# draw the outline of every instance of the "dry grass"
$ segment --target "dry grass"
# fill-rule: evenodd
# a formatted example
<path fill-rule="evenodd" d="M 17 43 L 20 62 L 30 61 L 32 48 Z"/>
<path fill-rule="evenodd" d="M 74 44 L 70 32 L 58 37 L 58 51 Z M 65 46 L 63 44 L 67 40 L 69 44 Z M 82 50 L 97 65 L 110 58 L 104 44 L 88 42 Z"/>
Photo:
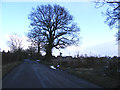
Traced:
<path fill-rule="evenodd" d="M 7 64 L 2 65 L 2 78 L 6 75 L 14 68 L 23 62 L 19 61 L 15 61 L 17 62 L 14 62 Z"/>
<path fill-rule="evenodd" d="M 114 77 L 104 76 L 103 72 L 102 74 L 102 68 L 98 67 L 94 68 L 84 68 L 70 69 L 69 72 L 70 73 L 75 75 L 79 77 L 89 81 L 98 85 L 105 88 L 117 88 L 119 83 L 118 79 L 119 80 L 117 76 L 116 78 Z"/>
<path fill-rule="evenodd" d="M 78 65 L 73 65 L 73 63 L 62 62 L 59 68 L 59 69 L 64 71 L 64 70 L 68 71 L 68 73 L 75 75 L 81 78 L 91 82 L 99 86 L 106 88 L 118 88 L 119 82 L 119 76 L 118 74 L 116 75 L 111 76 L 113 77 L 109 76 L 105 76 L 104 72 L 105 68 L 103 66 L 97 65 L 99 66 L 92 65 L 88 66 L 90 65 L 86 65 L 82 64 L 77 66 Z M 59 63 L 54 64 L 53 62 L 45 62 L 42 64 L 45 64 L 49 66 L 50 65 L 52 65 L 57 66 Z"/>

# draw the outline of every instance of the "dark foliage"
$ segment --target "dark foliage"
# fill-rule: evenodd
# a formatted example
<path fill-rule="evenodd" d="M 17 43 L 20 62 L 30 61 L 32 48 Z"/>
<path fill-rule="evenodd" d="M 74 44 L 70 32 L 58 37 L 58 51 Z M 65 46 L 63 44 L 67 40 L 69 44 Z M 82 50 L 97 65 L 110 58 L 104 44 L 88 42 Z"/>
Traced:
<path fill-rule="evenodd" d="M 3 51 L 2 54 L 2 64 L 5 64 L 17 61 L 22 61 L 26 56 L 27 55 L 23 52 L 19 51 L 12 52 L 8 51 L 8 52 Z"/>

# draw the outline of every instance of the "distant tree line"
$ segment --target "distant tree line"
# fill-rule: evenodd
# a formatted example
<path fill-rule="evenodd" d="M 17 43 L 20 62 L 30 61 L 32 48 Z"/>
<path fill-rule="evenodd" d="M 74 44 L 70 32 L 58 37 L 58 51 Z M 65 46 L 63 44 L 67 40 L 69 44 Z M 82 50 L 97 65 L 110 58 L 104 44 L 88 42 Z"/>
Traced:
<path fill-rule="evenodd" d="M 32 60 L 41 59 L 42 57 L 43 56 L 39 56 L 39 58 L 37 52 L 32 52 L 30 49 L 22 50 L 19 49 L 13 52 L 11 51 L 5 52 L 4 50 L 0 53 L 2 53 L 2 64 L 7 64 L 13 62 L 19 61 L 23 61 L 24 59 L 28 59 L 28 58 Z"/>
<path fill-rule="evenodd" d="M 13 52 L 7 51 L 9 52 L 5 52 L 3 49 L 2 54 L 2 64 L 5 64 L 17 61 L 22 61 L 23 57 L 23 55 L 19 53 L 21 52 L 19 51 Z"/>
<path fill-rule="evenodd" d="M 23 49 L 23 42 L 22 38 L 18 35 L 16 34 L 11 35 L 9 36 L 8 45 L 10 48 L 11 49 L 7 52 L 3 51 L 5 50 L 1 51 L 2 55 L 2 64 L 5 64 L 17 61 L 24 61 L 22 60 L 26 58 L 33 59 L 37 59 L 41 56 L 38 57 L 38 53 L 37 55 L 35 47 L 30 46 L 26 49 Z"/>

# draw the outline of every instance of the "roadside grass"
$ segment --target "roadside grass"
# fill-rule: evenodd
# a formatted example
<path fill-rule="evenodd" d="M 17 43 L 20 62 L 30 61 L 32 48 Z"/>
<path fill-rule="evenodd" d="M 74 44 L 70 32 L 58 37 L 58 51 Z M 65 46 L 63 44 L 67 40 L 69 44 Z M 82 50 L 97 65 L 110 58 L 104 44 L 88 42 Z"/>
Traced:
<path fill-rule="evenodd" d="M 17 66 L 23 62 L 21 61 L 15 61 L 17 62 L 12 62 L 7 64 L 3 64 L 2 67 L 2 78 L 3 78 L 13 69 Z"/>
<path fill-rule="evenodd" d="M 67 64 L 60 65 L 60 66 L 61 67 L 57 68 L 57 64 L 54 64 L 53 62 L 41 61 L 43 62 L 39 62 L 48 66 L 54 66 L 56 68 L 63 71 L 66 71 L 71 74 L 83 79 L 95 84 L 101 87 L 106 88 L 118 88 L 119 84 L 119 77 L 118 73 L 111 76 L 108 76 L 104 74 L 105 71 L 103 70 L 105 70 L 103 66 L 84 66 L 84 65 L 81 67 L 67 66 Z"/>
<path fill-rule="evenodd" d="M 119 75 L 116 75 L 116 74 L 112 76 L 105 76 L 104 71 L 104 67 L 102 66 L 96 66 L 92 67 L 94 66 L 86 67 L 77 67 L 76 69 L 76 67 L 62 66 L 61 64 L 59 68 L 57 68 L 57 65 L 53 65 L 53 63 L 47 62 L 43 62 L 43 64 L 46 64 L 48 66 L 52 65 L 56 68 L 63 71 L 67 71 L 68 73 L 76 76 L 83 79 L 95 84 L 101 87 L 106 88 L 118 88 L 119 84 Z"/>
<path fill-rule="evenodd" d="M 70 69 L 69 69 L 68 73 L 75 75 L 81 78 L 91 82 L 95 84 L 104 88 L 118 88 L 119 80 L 118 76 L 114 77 L 107 76 L 103 76 L 105 75 L 101 72 L 103 69 L 99 67 L 96 67 L 92 68 L 76 68 L 72 69 L 74 68 Z"/>
<path fill-rule="evenodd" d="M 44 64 L 48 66 L 50 66 L 54 64 L 52 62 L 42 61 L 43 62 L 38 62 Z"/>

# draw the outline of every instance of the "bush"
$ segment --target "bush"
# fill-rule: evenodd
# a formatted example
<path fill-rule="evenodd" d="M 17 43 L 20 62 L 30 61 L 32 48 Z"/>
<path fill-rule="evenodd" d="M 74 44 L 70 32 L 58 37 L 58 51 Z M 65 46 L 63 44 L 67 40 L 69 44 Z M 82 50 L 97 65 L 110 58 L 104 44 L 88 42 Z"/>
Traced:
<path fill-rule="evenodd" d="M 62 61 L 61 64 L 62 66 L 67 67 L 68 65 L 68 61 Z"/>
<path fill-rule="evenodd" d="M 22 61 L 24 58 L 24 54 L 21 52 L 15 51 L 17 52 L 8 52 L 10 51 L 7 52 L 3 51 L 2 54 L 2 64 L 5 64 L 17 61 Z"/>

